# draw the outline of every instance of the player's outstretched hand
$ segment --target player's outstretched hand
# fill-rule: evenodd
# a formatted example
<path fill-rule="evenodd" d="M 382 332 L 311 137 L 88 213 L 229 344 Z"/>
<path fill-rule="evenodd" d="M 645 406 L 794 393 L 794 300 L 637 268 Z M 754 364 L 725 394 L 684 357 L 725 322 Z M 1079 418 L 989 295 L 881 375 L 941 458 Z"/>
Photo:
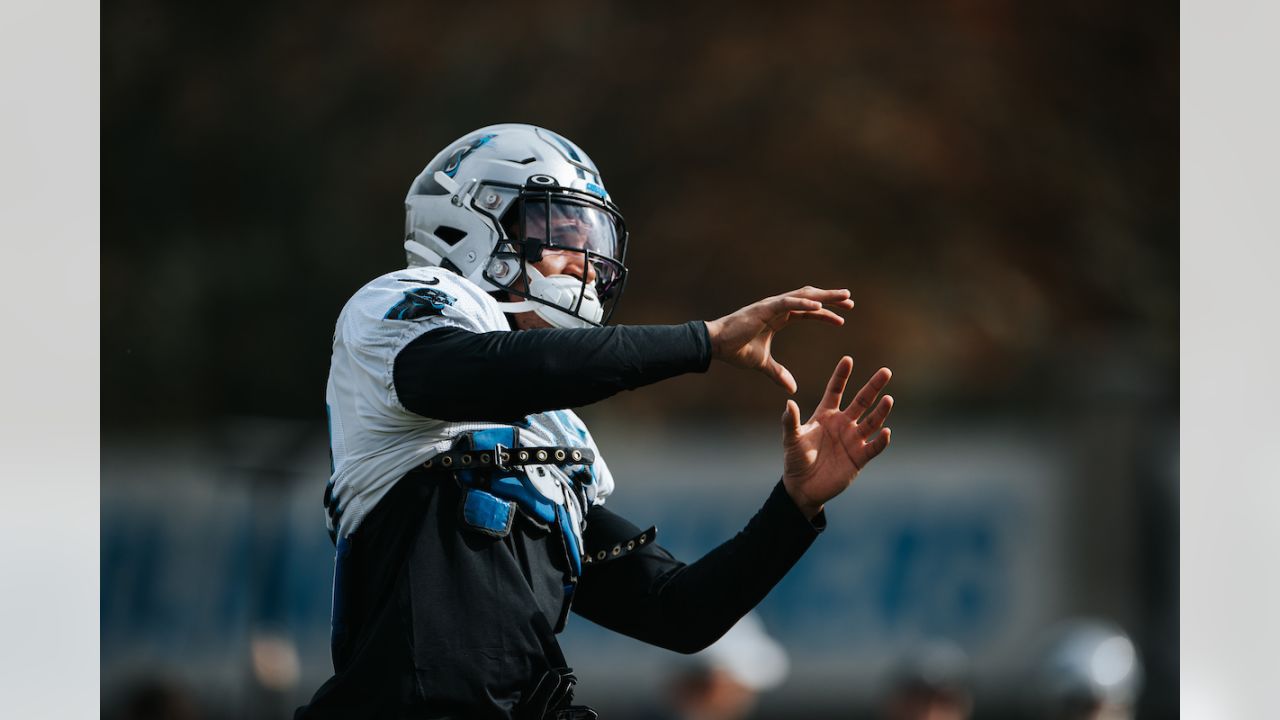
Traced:
<path fill-rule="evenodd" d="M 872 409 L 872 404 L 892 377 L 889 368 L 880 368 L 859 391 L 846 409 L 839 408 L 853 365 L 852 359 L 846 355 L 838 362 L 821 401 L 807 422 L 801 423 L 799 405 L 788 399 L 782 419 L 784 431 L 784 487 L 806 517 L 813 518 L 826 503 L 849 487 L 861 469 L 889 445 L 891 430 L 883 425 L 893 406 L 893 398 L 885 394 Z"/>
<path fill-rule="evenodd" d="M 847 289 L 827 290 L 808 286 L 803 288 L 759 301 L 721 318 L 707 322 L 714 358 L 735 366 L 761 371 L 790 393 L 796 393 L 797 385 L 792 373 L 771 357 L 771 344 L 776 333 L 795 319 L 817 320 L 840 326 L 845 320 L 831 309 L 847 310 L 854 306 Z"/>

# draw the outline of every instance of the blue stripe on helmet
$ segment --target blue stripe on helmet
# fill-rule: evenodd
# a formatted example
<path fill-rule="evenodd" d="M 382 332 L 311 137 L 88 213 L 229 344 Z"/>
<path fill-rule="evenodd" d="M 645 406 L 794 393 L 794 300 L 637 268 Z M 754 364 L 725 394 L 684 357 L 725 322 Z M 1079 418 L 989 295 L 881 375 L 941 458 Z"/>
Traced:
<path fill-rule="evenodd" d="M 575 147 L 568 140 L 553 132 L 547 131 L 549 135 L 565 149 L 571 159 L 579 163 L 583 162 Z M 581 167 L 576 167 L 576 174 L 579 179 L 586 179 L 586 175 L 584 171 Z"/>

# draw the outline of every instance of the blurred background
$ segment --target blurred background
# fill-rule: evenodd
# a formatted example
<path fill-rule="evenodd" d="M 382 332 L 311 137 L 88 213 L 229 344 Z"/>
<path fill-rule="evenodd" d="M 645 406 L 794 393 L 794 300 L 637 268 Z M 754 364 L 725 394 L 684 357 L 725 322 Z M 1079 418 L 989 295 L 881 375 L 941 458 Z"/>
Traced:
<path fill-rule="evenodd" d="M 332 556 L 320 500 L 328 471 L 323 396 L 334 320 L 348 296 L 373 277 L 402 266 L 403 197 L 411 180 L 440 148 L 472 129 L 496 122 L 534 122 L 562 133 L 590 152 L 629 223 L 631 280 L 615 321 L 656 324 L 717 317 L 757 298 L 805 284 L 851 288 L 857 304 L 844 328 L 789 327 L 775 353 L 798 377 L 802 409 L 811 408 L 841 353 L 855 357 L 855 375 L 894 368 L 894 447 L 828 510 L 830 528 L 757 611 L 760 623 L 790 660 L 784 677 L 760 687 L 750 718 L 910 717 L 903 687 L 959 697 L 948 717 L 1053 717 L 1090 692 L 1144 719 L 1177 716 L 1178 13 L 1169 3 L 714 3 L 431 3 L 191 4 L 114 0 L 102 5 L 101 689 L 104 718 L 285 718 L 329 676 L 328 619 Z M 768 493 L 781 469 L 777 423 L 785 397 L 763 378 L 720 366 L 582 409 L 620 484 L 610 503 L 689 561 L 733 535 Z M 571 619 L 561 641 L 582 682 L 577 697 L 609 718 L 661 717 L 684 659 Z"/>

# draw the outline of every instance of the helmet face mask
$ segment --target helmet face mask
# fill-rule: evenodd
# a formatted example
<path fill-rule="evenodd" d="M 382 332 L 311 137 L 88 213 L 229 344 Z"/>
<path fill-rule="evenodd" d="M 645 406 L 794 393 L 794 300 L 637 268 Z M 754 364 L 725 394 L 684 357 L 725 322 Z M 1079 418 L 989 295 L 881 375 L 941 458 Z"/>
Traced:
<path fill-rule="evenodd" d="M 582 151 L 558 135 L 534 126 L 510 124 L 485 128 L 460 139 L 441 152 L 415 180 L 406 199 L 406 248 L 410 265 L 437 265 L 458 273 L 490 292 L 504 291 L 523 302 L 503 303 L 507 312 L 533 310 L 556 327 L 572 327 L 607 324 L 626 285 L 625 251 L 628 237 L 621 211 L 610 201 L 595 166 Z M 568 274 L 545 277 L 533 266 L 552 254 L 565 255 Z"/>
<path fill-rule="evenodd" d="M 541 262 L 549 254 L 567 255 L 566 264 L 578 268 L 571 275 L 579 286 L 568 306 L 556 302 L 551 305 L 591 324 L 606 325 L 624 288 L 627 271 L 624 264 L 627 235 L 623 218 L 616 208 L 598 198 L 574 191 L 525 186 L 497 224 L 503 235 L 484 273 L 486 280 L 507 290 L 511 295 L 547 305 L 550 300 L 530 292 L 530 284 L 519 280 L 531 278 L 530 265 Z M 583 301 L 591 295 L 603 308 L 600 320 L 593 320 L 583 309 Z"/>

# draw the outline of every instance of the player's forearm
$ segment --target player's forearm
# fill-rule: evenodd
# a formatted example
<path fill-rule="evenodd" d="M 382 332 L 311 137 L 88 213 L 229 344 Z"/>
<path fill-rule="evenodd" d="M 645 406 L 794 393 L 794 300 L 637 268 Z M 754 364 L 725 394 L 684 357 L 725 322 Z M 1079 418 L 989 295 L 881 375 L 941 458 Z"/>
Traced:
<path fill-rule="evenodd" d="M 394 385 L 402 404 L 415 413 L 442 420 L 514 420 L 535 412 L 584 406 L 616 394 L 688 372 L 705 372 L 711 359 L 711 345 L 704 322 L 694 322 L 673 326 L 620 326 L 584 329 L 543 329 L 508 332 L 473 333 L 453 328 L 435 329 L 412 342 L 395 358 Z"/>
<path fill-rule="evenodd" d="M 818 515 L 813 521 L 806 519 L 779 483 L 764 505 L 741 532 L 700 559 L 672 575 L 663 585 L 659 593 L 660 612 L 679 630 L 679 635 L 671 638 L 681 644 L 674 649 L 683 652 L 696 652 L 720 637 L 751 609 L 756 606 L 796 563 L 825 526 L 825 516 Z"/>
<path fill-rule="evenodd" d="M 678 652 L 697 652 L 719 638 L 762 599 L 789 571 L 826 526 L 823 513 L 808 521 L 779 483 L 766 502 L 741 532 L 692 564 L 684 565 L 658 546 L 616 561 L 588 569 L 575 602 L 575 611 L 604 626 L 643 641 Z M 588 533 L 594 532 L 589 516 Z"/>

